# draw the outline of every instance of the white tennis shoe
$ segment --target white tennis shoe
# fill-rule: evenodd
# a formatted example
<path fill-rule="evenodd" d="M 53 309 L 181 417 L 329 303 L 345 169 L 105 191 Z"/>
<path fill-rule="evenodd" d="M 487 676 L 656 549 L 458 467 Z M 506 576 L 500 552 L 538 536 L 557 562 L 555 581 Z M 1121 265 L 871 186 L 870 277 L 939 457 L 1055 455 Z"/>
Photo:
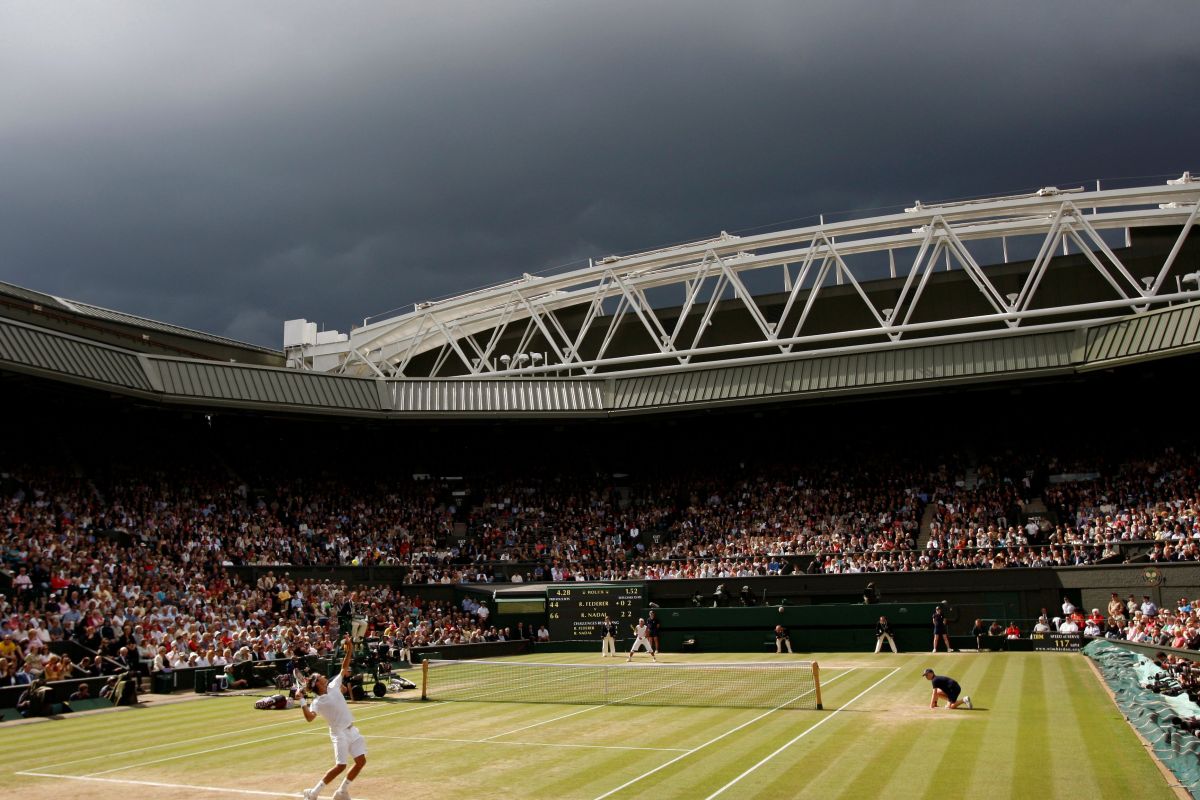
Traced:
<path fill-rule="evenodd" d="M 307 789 L 302 792 L 304 800 L 318 800 L 319 795 L 318 792 L 311 789 Z"/>
<path fill-rule="evenodd" d="M 973 704 L 970 696 L 964 696 L 964 703 L 969 710 L 973 708 Z"/>
<path fill-rule="evenodd" d="M 333 794 L 333 800 L 351 800 L 349 792 L 344 788 L 340 788 Z"/>

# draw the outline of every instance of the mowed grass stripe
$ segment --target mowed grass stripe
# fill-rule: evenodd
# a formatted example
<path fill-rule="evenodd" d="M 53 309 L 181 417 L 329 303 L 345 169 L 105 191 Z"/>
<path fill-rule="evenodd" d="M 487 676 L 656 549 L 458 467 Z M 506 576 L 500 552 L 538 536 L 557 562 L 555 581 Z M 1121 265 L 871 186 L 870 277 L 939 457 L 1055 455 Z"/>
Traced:
<path fill-rule="evenodd" d="M 868 792 L 900 798 L 1015 795 L 1039 798 L 1172 798 L 1171 792 L 1081 657 L 1049 653 L 999 653 L 953 656 L 903 655 L 895 660 L 842 654 L 835 663 L 869 666 L 831 683 L 833 669 L 823 670 L 827 712 L 780 710 L 636 783 L 614 797 L 705 797 L 831 713 L 900 663 L 903 671 L 733 785 L 723 797 L 848 797 Z M 252 710 L 253 697 L 206 700 L 15 727 L 0 734 L 0 758 L 22 770 L 100 753 L 104 758 L 55 771 L 84 774 L 129 764 L 112 777 L 299 792 L 329 764 L 329 743 L 323 723 L 304 724 L 297 710 L 273 714 Z M 377 799 L 402 795 L 413 799 L 489 795 L 502 786 L 531 800 L 590 800 L 669 761 L 680 753 L 371 739 L 373 734 L 445 736 L 449 724 L 472 740 L 509 730 L 517 719 L 544 719 L 587 707 L 563 705 L 368 703 L 353 706 L 370 745 L 370 761 L 356 794 Z M 608 706 L 516 734 L 513 739 L 558 743 L 695 748 L 767 710 L 753 709 Z M 929 711 L 929 684 L 919 676 L 926 662 L 958 679 L 985 711 Z M 9 787 L 30 798 L 82 794 L 97 798 L 125 796 L 120 787 L 88 789 L 47 779 L 13 775 Z M 1023 742 L 1022 721 L 1040 712 L 1042 744 Z M 194 752 L 237 742 L 238 747 L 193 758 Z M 293 732 L 304 734 L 248 744 L 249 740 Z M 144 762 L 176 754 L 190 756 L 148 765 Z M 759 655 L 720 660 L 762 660 Z"/>
<path fill-rule="evenodd" d="M 325 734 L 324 726 L 313 727 L 306 723 L 297 710 L 274 713 L 257 711 L 252 706 L 253 698 L 243 698 L 249 705 L 229 709 L 228 726 L 260 714 L 274 718 L 278 724 L 268 724 L 245 730 L 238 729 L 213 735 L 200 733 L 213 728 L 203 718 L 197 719 L 187 713 L 189 709 L 180 708 L 171 730 L 172 735 L 167 742 L 157 742 L 146 729 L 107 739 L 109 754 L 76 762 L 60 768 L 45 770 L 76 775 L 110 774 L 180 760 L 181 755 L 185 755 L 206 766 L 225 764 L 231 751 L 258 747 L 273 741 L 290 741 L 303 734 L 314 730 Z M 387 704 L 367 709 L 368 714 L 398 716 L 414 711 L 438 707 L 404 704 Z M 123 742 L 132 736 L 139 746 L 124 747 Z M 197 736 L 191 737 L 179 735 L 188 730 L 197 732 Z"/>
<path fill-rule="evenodd" d="M 87 760 L 106 758 L 117 753 L 160 749 L 191 740 L 216 741 L 224 737 L 252 738 L 286 728 L 293 722 L 272 716 L 255 724 L 253 698 L 238 698 L 246 704 L 233 707 L 233 699 L 218 702 L 198 701 L 147 709 L 123 710 L 77 718 L 69 718 L 22 727 L 28 734 L 20 737 L 19 750 L 24 754 L 41 749 L 67 735 L 76 743 L 69 758 L 37 766 L 51 769 L 64 762 L 86 764 Z M 0 748 L 0 756 L 8 752 L 9 747 Z"/>
<path fill-rule="evenodd" d="M 803 729 L 791 732 L 781 741 L 771 741 L 767 753 L 748 764 L 739 765 L 736 773 L 720 781 L 713 789 L 727 787 L 722 797 L 830 797 L 880 783 L 879 765 L 893 754 L 898 759 L 915 744 L 886 723 L 886 709 L 902 685 L 898 683 L 906 672 L 905 664 L 891 661 L 887 670 L 862 670 L 856 676 L 858 685 L 840 687 L 834 703 L 827 703 L 828 722 L 815 720 Z M 727 785 L 755 764 L 759 766 L 732 786 Z M 871 758 L 864 758 L 863 746 L 870 747 Z"/>
<path fill-rule="evenodd" d="M 1044 670 L 1044 657 L 1040 653 L 1038 658 L 1016 658 L 1021 667 L 1018 680 L 1020 686 L 1019 711 L 1015 720 L 1016 755 L 1011 764 L 1021 769 L 1021 780 L 1009 783 L 1009 796 L 1014 800 L 1031 797 L 1054 798 L 1051 770 L 1043 768 L 1047 755 L 1054 751 L 1056 743 L 1051 723 L 1051 700 L 1046 696 Z"/>
<path fill-rule="evenodd" d="M 863 759 L 869 762 L 873 759 L 864 758 L 863 743 L 858 737 L 862 730 L 862 722 L 852 713 L 846 712 L 820 729 L 819 733 L 802 740 L 788 759 L 775 763 L 768 775 L 773 775 L 766 785 L 753 790 L 748 778 L 729 791 L 729 797 L 833 797 L 844 787 L 846 771 Z M 720 780 L 714 778 L 711 782 L 711 790 L 715 790 L 736 776 L 740 770 Z M 814 719 L 809 725 L 815 725 L 820 719 Z M 750 761 L 742 769 L 756 762 Z"/>
<path fill-rule="evenodd" d="M 438 755 L 423 760 L 419 784 L 434 789 L 448 781 L 478 780 L 480 789 L 492 785 L 520 786 L 528 797 L 581 796 L 590 790 L 587 775 L 594 775 L 607 789 L 615 776 L 633 777 L 675 755 L 668 752 L 588 749 L 571 749 L 568 753 L 558 748 L 531 746 L 518 750 L 503 744 L 467 744 L 420 742 L 390 742 L 381 739 L 371 745 L 373 751 L 398 746 Z M 539 733 L 546 741 L 579 744 L 617 744 L 655 746 L 678 746 L 672 742 L 656 740 L 694 727 L 711 727 L 714 709 L 622 707 L 607 706 L 581 716 L 575 732 L 560 731 L 560 727 L 575 721 L 575 717 L 517 734 L 524 742 L 527 734 Z M 507 703 L 464 703 L 455 705 L 454 714 L 468 714 L 470 727 L 455 729 L 465 738 L 478 740 L 510 728 L 514 720 Z M 444 736 L 448 733 L 429 720 L 419 729 L 408 728 L 391 732 L 406 735 Z M 652 725 L 656 735 L 655 742 L 646 742 L 637 735 Z M 541 714 L 551 717 L 562 713 L 563 706 L 541 708 Z"/>
<path fill-rule="evenodd" d="M 995 758 L 994 744 L 1004 746 L 1003 730 L 1007 725 L 1005 709 L 1013 707 L 1019 698 L 1019 689 L 1012 688 L 1013 659 L 1001 658 L 973 658 L 955 678 L 959 681 L 965 695 L 971 696 L 978 710 L 947 710 L 943 702 L 937 710 L 929 709 L 930 715 L 945 714 L 963 715 L 942 722 L 939 732 L 945 740 L 940 759 L 933 765 L 926 765 L 931 777 L 922 796 L 923 800 L 943 800 L 947 785 L 966 787 L 982 783 L 992 792 L 994 783 L 1006 784 L 1016 777 L 1011 774 L 1013 759 Z M 933 693 L 929 682 L 922 677 L 921 682 L 927 698 Z"/>
<path fill-rule="evenodd" d="M 1054 733 L 1053 747 L 1057 758 L 1068 764 L 1078 764 L 1085 769 L 1049 771 L 1053 797 L 1132 797 L 1129 792 L 1116 792 L 1115 784 L 1098 780 L 1085 728 L 1092 723 L 1091 714 L 1081 715 L 1077 706 L 1070 701 L 1073 696 L 1097 704 L 1105 698 L 1095 697 L 1081 681 L 1082 676 L 1071 666 L 1081 666 L 1081 660 L 1068 654 L 1049 653 L 1039 662 L 1043 665 L 1044 689 L 1047 700 L 1047 710 Z"/>
<path fill-rule="evenodd" d="M 833 711 L 780 710 L 767 715 L 763 719 L 685 757 L 656 773 L 648 775 L 619 793 L 619 797 L 687 797 L 704 796 L 736 777 L 748 767 L 769 755 L 783 743 L 827 718 Z M 828 691 L 823 690 L 827 709 L 837 708 L 888 673 L 878 670 L 858 670 L 845 675 L 834 684 L 830 678 Z M 741 722 L 730 724 L 712 731 L 706 742 L 737 727 Z M 767 711 L 763 708 L 749 720 Z M 614 781 L 609 788 L 623 782 Z"/>
<path fill-rule="evenodd" d="M 1089 765 L 1089 780 L 1103 791 L 1092 796 L 1120 798 L 1139 796 L 1145 798 L 1174 798 L 1172 792 L 1151 758 L 1130 758 L 1123 769 L 1114 769 L 1114 760 L 1108 754 L 1135 752 L 1145 752 L 1143 746 L 1084 659 L 1068 658 L 1063 660 L 1070 686 L 1064 694 L 1065 701 L 1078 723 L 1080 763 Z"/>
<path fill-rule="evenodd" d="M 109 769 L 137 766 L 174 756 L 179 752 L 197 752 L 223 748 L 227 750 L 233 745 L 251 747 L 263 740 L 293 737 L 305 731 L 307 726 L 297 710 L 276 713 L 259 711 L 253 708 L 254 697 L 229 698 L 230 704 L 239 699 L 246 705 L 229 706 L 220 710 L 222 719 L 215 719 L 202 708 L 203 702 L 176 705 L 173 718 L 163 718 L 149 725 L 139 724 L 137 720 L 117 720 L 112 724 L 124 726 L 106 730 L 102 743 L 103 750 L 79 755 L 79 759 L 56 762 L 62 767 L 48 766 L 41 769 L 69 774 L 92 774 Z M 421 708 L 416 705 L 387 704 L 369 709 L 376 715 L 397 713 L 404 710 Z M 263 723 L 253 726 L 252 721 L 260 718 Z M 98 762 L 105 762 L 103 767 L 97 767 Z M 99 716 L 127 716 L 121 714 Z"/>
<path fill-rule="evenodd" d="M 827 795 L 852 800 L 883 795 L 882 789 L 891 778 L 893 765 L 905 763 L 913 754 L 921 740 L 919 725 L 914 721 L 907 721 L 898 725 L 884 720 L 860 727 L 862 741 L 870 743 L 870 758 L 863 758 L 857 747 L 848 747 L 836 767 L 849 779 L 837 795 Z M 775 791 L 776 787 L 769 785 L 759 794 L 764 797 L 779 796 Z"/>

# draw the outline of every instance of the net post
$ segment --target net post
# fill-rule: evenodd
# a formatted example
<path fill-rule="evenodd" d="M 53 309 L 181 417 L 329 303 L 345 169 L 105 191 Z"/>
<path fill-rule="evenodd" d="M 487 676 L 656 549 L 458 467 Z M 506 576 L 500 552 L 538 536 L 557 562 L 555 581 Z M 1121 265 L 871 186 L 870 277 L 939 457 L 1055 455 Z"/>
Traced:
<path fill-rule="evenodd" d="M 821 694 L 820 675 L 820 668 L 818 662 L 814 661 L 812 664 L 813 679 L 815 688 L 816 708 L 818 710 L 823 710 L 823 706 Z"/>
<path fill-rule="evenodd" d="M 428 699 L 428 683 L 429 663 L 429 659 L 422 659 L 422 679 L 421 700 L 424 701 Z"/>

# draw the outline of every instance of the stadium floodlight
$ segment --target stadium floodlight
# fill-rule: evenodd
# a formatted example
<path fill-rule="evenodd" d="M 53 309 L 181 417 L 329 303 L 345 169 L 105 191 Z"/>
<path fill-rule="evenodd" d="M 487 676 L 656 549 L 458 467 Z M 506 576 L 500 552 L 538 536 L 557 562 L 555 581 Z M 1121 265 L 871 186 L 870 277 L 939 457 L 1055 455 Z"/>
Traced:
<path fill-rule="evenodd" d="M 1188 273 L 1182 276 L 1181 281 L 1184 283 L 1196 283 L 1198 288 L 1200 288 L 1200 271 Z"/>
<path fill-rule="evenodd" d="M 506 367 L 510 364 L 511 358 L 509 355 L 505 354 L 506 355 L 501 355 L 499 359 L 502 364 Z"/>
<path fill-rule="evenodd" d="M 535 365 L 541 362 L 544 358 L 543 353 L 535 352 L 530 354 L 532 361 Z"/>

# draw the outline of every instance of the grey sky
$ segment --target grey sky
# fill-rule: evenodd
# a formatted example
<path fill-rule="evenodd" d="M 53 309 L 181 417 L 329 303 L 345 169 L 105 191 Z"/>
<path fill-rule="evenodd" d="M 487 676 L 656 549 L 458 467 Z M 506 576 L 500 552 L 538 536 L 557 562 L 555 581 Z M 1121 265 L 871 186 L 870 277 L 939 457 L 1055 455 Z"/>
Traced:
<path fill-rule="evenodd" d="M 1158 176 L 1200 167 L 1197 151 L 1200 5 L 1195 0 L 1073 3 L 759 2 L 487 2 L 477 3 L 11 2 L 0 2 L 0 280 L 271 346 L 280 346 L 282 320 L 302 316 L 341 330 L 368 315 L 592 256 L 650 247 L 817 214 L 1128 176 Z"/>

